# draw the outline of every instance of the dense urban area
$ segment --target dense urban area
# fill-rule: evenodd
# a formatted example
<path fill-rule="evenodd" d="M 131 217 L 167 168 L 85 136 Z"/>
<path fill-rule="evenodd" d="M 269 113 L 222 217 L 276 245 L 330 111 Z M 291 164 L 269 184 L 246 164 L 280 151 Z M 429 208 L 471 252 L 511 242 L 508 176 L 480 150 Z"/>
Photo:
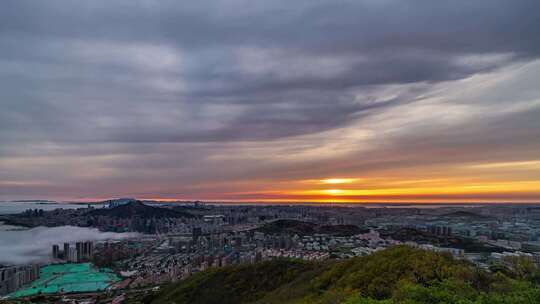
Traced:
<path fill-rule="evenodd" d="M 179 282 L 189 282 L 192 277 L 203 277 L 214 270 L 229 271 L 235 267 L 271 267 L 277 271 L 284 266 L 287 270 L 342 261 L 355 261 L 355 257 L 382 256 L 401 250 L 401 257 L 420 252 L 463 264 L 488 274 L 511 271 L 518 261 L 534 270 L 540 263 L 540 206 L 518 204 L 433 206 L 381 205 L 346 206 L 308 205 L 253 205 L 207 204 L 200 202 L 179 202 L 163 203 L 130 199 L 117 199 L 84 205 L 76 209 L 56 209 L 52 211 L 30 209 L 20 214 L 0 216 L 0 221 L 13 226 L 36 227 L 74 226 L 95 228 L 108 232 L 137 232 L 128 238 L 119 240 L 95 241 L 83 239 L 73 243 L 59 243 L 51 246 L 49 263 L 23 265 L 5 265 L 0 267 L 0 296 L 5 302 L 22 303 L 28 301 L 49 303 L 149 303 Z M 375 299 L 385 299 L 376 293 L 368 293 Z M 348 303 L 364 303 L 351 298 Z M 190 303 L 188 298 L 177 303 Z M 235 303 L 228 299 L 220 303 Z M 279 263 L 292 263 L 283 266 Z"/>

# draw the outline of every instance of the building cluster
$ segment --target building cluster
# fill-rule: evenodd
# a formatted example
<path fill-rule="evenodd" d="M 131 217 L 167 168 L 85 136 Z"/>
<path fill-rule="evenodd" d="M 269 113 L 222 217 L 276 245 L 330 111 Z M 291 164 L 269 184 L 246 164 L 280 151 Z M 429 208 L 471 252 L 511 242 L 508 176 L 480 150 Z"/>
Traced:
<path fill-rule="evenodd" d="M 509 266 L 513 258 L 523 258 L 537 265 L 540 265 L 540 253 L 529 253 L 517 251 L 513 252 L 491 253 L 488 259 L 492 261 L 493 263 L 497 263 Z"/>
<path fill-rule="evenodd" d="M 13 292 L 39 278 L 40 272 L 39 273 L 40 268 L 39 265 L 28 265 L 24 266 L 16 266 L 6 267 L 0 268 L 0 296 L 6 295 Z"/>
<path fill-rule="evenodd" d="M 401 242 L 382 238 L 378 232 L 373 231 L 363 234 L 347 236 L 335 236 L 318 234 L 300 236 L 296 234 L 281 233 L 277 234 L 268 234 L 258 231 L 229 231 L 218 233 L 203 233 L 203 229 L 193 229 L 192 234 L 188 235 L 173 235 L 160 239 L 152 239 L 147 237 L 136 242 L 132 240 L 115 242 L 115 252 L 134 252 L 133 244 L 140 244 L 138 254 L 119 255 L 116 262 L 121 265 L 123 275 L 128 277 L 126 285 L 132 287 L 151 286 L 168 282 L 184 279 L 196 273 L 210 268 L 223 267 L 239 264 L 250 264 L 273 259 L 288 258 L 308 260 L 322 260 L 330 258 L 344 258 L 352 256 L 366 255 L 389 246 L 401 244 Z"/>
<path fill-rule="evenodd" d="M 91 241 L 85 241 L 83 242 L 76 242 L 74 247 L 69 243 L 64 243 L 61 251 L 60 246 L 56 244 L 52 245 L 52 258 L 55 260 L 59 260 L 71 263 L 77 263 L 85 261 L 91 261 L 94 255 L 94 243 Z"/>

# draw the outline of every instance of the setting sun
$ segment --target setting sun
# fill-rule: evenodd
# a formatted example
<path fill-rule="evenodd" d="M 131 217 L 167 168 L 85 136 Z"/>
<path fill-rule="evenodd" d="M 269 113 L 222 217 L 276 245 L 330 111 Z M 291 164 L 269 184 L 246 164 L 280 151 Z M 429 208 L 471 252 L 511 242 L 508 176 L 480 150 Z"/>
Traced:
<path fill-rule="evenodd" d="M 345 190 L 337 189 L 326 189 L 328 190 L 323 190 L 320 192 L 330 195 L 342 195 L 346 193 L 346 191 Z"/>

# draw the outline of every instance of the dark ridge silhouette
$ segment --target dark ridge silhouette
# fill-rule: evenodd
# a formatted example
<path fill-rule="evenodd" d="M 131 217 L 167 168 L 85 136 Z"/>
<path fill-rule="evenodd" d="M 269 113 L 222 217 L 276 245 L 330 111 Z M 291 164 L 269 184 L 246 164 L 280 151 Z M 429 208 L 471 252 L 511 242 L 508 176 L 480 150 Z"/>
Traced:
<path fill-rule="evenodd" d="M 493 219 L 492 217 L 476 213 L 468 211 L 455 211 L 457 212 L 453 212 L 441 215 L 444 217 L 464 217 L 480 219 L 484 219 L 488 220 L 489 219 Z"/>
<path fill-rule="evenodd" d="M 134 200 L 122 205 L 112 208 L 108 208 L 96 209 L 91 211 L 86 214 L 92 216 L 106 216 L 120 218 L 139 218 L 143 219 L 150 218 L 172 218 L 191 217 L 195 216 L 189 213 L 171 209 L 160 207 L 155 207 L 143 204 L 142 201 Z"/>

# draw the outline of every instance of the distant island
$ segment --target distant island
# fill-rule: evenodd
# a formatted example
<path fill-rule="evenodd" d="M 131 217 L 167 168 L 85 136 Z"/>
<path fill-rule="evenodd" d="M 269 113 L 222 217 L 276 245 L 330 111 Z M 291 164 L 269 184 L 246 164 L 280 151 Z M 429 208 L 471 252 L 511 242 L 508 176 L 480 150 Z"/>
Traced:
<path fill-rule="evenodd" d="M 14 200 L 10 202 L 23 203 L 27 203 L 31 202 L 36 203 L 56 203 L 56 201 L 47 200 L 43 199 L 40 199 L 36 200 Z"/>

